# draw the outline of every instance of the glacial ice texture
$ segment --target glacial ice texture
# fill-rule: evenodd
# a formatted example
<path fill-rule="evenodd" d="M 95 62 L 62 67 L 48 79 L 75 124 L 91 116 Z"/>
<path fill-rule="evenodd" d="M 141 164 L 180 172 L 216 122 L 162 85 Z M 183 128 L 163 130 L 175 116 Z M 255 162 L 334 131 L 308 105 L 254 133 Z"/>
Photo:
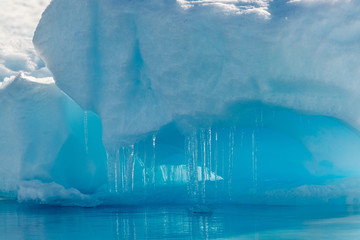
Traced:
<path fill-rule="evenodd" d="M 95 111 L 102 120 L 105 146 L 119 147 L 130 137 L 156 130 L 184 115 L 194 116 L 204 114 L 217 115 L 227 106 L 235 102 L 257 101 L 315 114 L 327 115 L 341 119 L 359 128 L 359 111 L 353 108 L 353 103 L 358 101 L 359 55 L 359 6 L 355 1 L 327 4 L 316 1 L 309 6 L 305 3 L 291 3 L 280 1 L 268 3 L 268 11 L 272 13 L 270 20 L 257 14 L 229 14 L 210 4 L 196 4 L 191 8 L 185 9 L 176 1 L 121 1 L 109 0 L 101 2 L 91 0 L 71 1 L 58 1 L 54 0 L 43 15 L 34 37 L 34 44 L 54 75 L 58 86 L 85 109 Z"/>
<path fill-rule="evenodd" d="M 106 182 L 106 153 L 101 142 L 101 126 L 96 116 L 91 115 L 87 124 L 88 130 L 87 142 L 85 136 L 84 113 L 82 109 L 60 90 L 56 86 L 52 81 L 47 82 L 43 79 L 38 79 L 21 74 L 16 77 L 8 78 L 0 85 L 0 166 L 0 194 L 17 195 L 18 188 L 24 192 L 27 184 L 18 184 L 23 181 L 39 180 L 45 183 L 55 182 L 67 188 L 75 188 L 85 193 L 92 193 L 101 185 Z M 91 147 L 91 151 L 86 151 L 86 146 Z"/>
<path fill-rule="evenodd" d="M 53 0 L 42 16 L 33 40 L 36 50 L 54 76 L 56 85 L 30 82 L 24 75 L 7 79 L 0 83 L 1 102 L 12 103 L 0 105 L 3 120 L 0 133 L 3 148 L 0 152 L 6 180 L 20 181 L 18 197 L 21 201 L 56 202 L 56 195 L 50 193 L 59 192 L 58 200 L 70 205 L 72 197 L 77 205 L 83 200 L 88 207 L 102 202 L 126 204 L 168 202 L 194 203 L 221 202 L 278 204 L 357 203 L 359 198 L 360 111 L 356 107 L 359 97 L 359 70 L 360 4 L 354 1 L 266 1 L 235 1 L 141 0 L 137 1 L 115 0 Z M 11 112 L 11 104 L 22 110 Z M 7 167 L 12 160 L 17 167 Z M 11 154 L 13 148 L 20 150 L 15 154 Z M 12 127 L 17 131 L 7 133 Z"/>

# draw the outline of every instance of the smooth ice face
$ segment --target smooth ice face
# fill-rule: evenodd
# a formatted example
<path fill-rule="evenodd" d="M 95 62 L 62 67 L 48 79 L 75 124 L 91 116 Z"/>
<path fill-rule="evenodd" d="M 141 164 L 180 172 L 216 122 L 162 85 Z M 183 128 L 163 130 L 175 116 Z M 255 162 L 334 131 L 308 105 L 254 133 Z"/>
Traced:
<path fill-rule="evenodd" d="M 0 176 L 0 194 L 11 195 L 16 195 L 20 182 L 32 180 L 39 180 L 45 183 L 60 184 L 68 188 L 72 187 L 89 194 L 106 182 L 106 154 L 101 142 L 101 126 L 95 115 L 91 114 L 85 118 L 83 110 L 66 95 L 56 87 L 52 79 L 39 79 L 22 74 L 16 77 L 7 78 L 0 85 Z M 26 192 L 28 184 L 24 183 L 22 189 L 22 193 Z"/>
<path fill-rule="evenodd" d="M 125 142 L 133 142 L 129 136 L 136 136 L 153 131 L 183 115 L 192 116 L 204 114 L 216 115 L 221 113 L 225 107 L 234 102 L 259 101 L 268 104 L 286 107 L 311 113 L 331 116 L 344 120 L 358 128 L 360 112 L 352 105 L 359 100 L 359 52 L 358 44 L 359 30 L 359 4 L 354 1 L 324 3 L 324 1 L 252 1 L 250 8 L 260 5 L 270 14 L 267 18 L 260 14 L 238 14 L 225 11 L 219 5 L 234 5 L 239 9 L 248 1 L 160 1 L 122 1 L 108 0 L 99 2 L 94 0 L 66 1 L 54 0 L 46 10 L 38 26 L 34 39 L 34 44 L 54 75 L 57 85 L 68 94 L 85 109 L 95 111 L 101 118 L 104 131 L 104 144 L 109 147 L 119 147 Z"/>

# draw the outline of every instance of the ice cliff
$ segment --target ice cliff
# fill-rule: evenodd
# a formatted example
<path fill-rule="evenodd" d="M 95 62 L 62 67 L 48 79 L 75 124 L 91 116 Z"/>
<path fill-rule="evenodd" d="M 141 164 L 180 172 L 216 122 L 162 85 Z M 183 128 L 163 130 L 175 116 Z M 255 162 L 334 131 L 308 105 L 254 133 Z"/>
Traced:
<path fill-rule="evenodd" d="M 95 128 L 101 128 L 99 121 L 90 116 L 88 123 L 84 126 L 84 111 L 67 96 L 57 88 L 51 78 L 39 79 L 21 74 L 16 77 L 6 78 L 0 85 L 0 109 L 1 113 L 0 118 L 1 123 L 0 130 L 0 177 L 1 193 L 16 196 L 20 182 L 36 180 L 44 182 L 56 182 L 68 188 L 75 188 L 86 193 L 91 192 L 102 184 L 106 183 L 106 154 L 101 142 L 101 130 L 91 130 Z M 89 128 L 88 141 L 85 141 L 84 127 Z M 86 146 L 90 146 L 91 151 L 86 151 Z"/>
<path fill-rule="evenodd" d="M 140 0 L 136 1 L 120 0 L 53 0 L 42 16 L 33 40 L 36 50 L 54 76 L 56 84 L 40 85 L 35 88 L 40 94 L 49 94 L 45 99 L 49 106 L 36 106 L 37 99 L 30 85 L 26 88 L 28 100 L 16 97 L 11 102 L 24 109 L 14 114 L 16 127 L 32 123 L 35 130 L 44 128 L 45 133 L 18 130 L 14 133 L 1 132 L 0 136 L 12 135 L 17 140 L 6 142 L 0 155 L 12 148 L 22 149 L 15 154 L 4 154 L 4 167 L 11 161 L 17 162 L 17 168 L 9 168 L 19 180 L 36 180 L 51 182 L 86 193 L 95 193 L 103 201 L 127 203 L 146 202 L 217 202 L 295 204 L 327 202 L 342 203 L 356 203 L 360 195 L 358 185 L 360 173 L 360 111 L 355 104 L 359 102 L 360 52 L 360 4 L 355 1 L 285 0 L 274 1 L 216 0 Z M 1 91 L 12 91 L 12 85 L 31 84 L 20 77 L 12 83 L 3 82 Z M 30 106 L 40 114 L 37 119 L 22 117 Z M 102 189 L 103 175 L 107 175 L 108 194 Z M 10 126 L 14 126 L 9 116 L 1 120 Z M 8 96 L 0 95 L 1 101 L 10 101 Z M 41 139 L 32 144 L 28 139 Z M 89 121 L 94 124 L 87 128 Z"/>
<path fill-rule="evenodd" d="M 358 41 L 360 35 L 358 14 L 359 6 L 355 2 L 335 3 L 319 3 L 306 6 L 306 1 L 297 4 L 284 1 L 249 1 L 255 3 L 267 3 L 267 11 L 274 13 L 267 17 L 256 12 L 252 14 L 239 14 L 228 12 L 214 3 L 223 1 L 167 1 L 163 0 L 143 1 L 94 1 L 90 0 L 73 2 L 54 0 L 43 15 L 34 38 L 34 44 L 54 75 L 57 85 L 85 109 L 94 111 L 100 115 L 103 124 L 105 145 L 120 145 L 128 135 L 137 135 L 156 130 L 180 116 L 205 114 L 218 115 L 230 103 L 254 100 L 316 114 L 328 115 L 342 119 L 356 127 L 360 127 L 359 112 L 353 108 L 353 103 L 358 101 L 359 54 Z M 244 1 L 231 1 L 244 5 Z M 223 4 L 229 6 L 237 4 Z"/>

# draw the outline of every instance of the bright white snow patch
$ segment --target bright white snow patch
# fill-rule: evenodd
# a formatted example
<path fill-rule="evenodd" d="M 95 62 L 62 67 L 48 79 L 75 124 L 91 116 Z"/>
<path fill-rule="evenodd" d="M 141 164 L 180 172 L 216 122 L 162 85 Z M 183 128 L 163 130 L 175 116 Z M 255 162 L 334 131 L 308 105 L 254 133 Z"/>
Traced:
<path fill-rule="evenodd" d="M 287 3 L 298 3 L 315 4 L 319 4 L 319 3 L 323 4 L 327 4 L 344 3 L 348 3 L 352 1 L 353 0 L 291 0 Z"/>
<path fill-rule="evenodd" d="M 227 13 L 234 14 L 256 14 L 266 19 L 271 15 L 268 10 L 270 0 L 200 0 L 196 1 L 188 0 L 177 0 L 181 7 L 185 9 L 191 8 L 195 6 L 213 6 L 218 8 L 222 10 Z"/>
<path fill-rule="evenodd" d="M 21 77 L 28 81 L 37 83 L 42 84 L 55 84 L 55 82 L 53 78 L 54 77 L 48 77 L 38 78 L 24 74 L 23 72 L 21 75 Z"/>
<path fill-rule="evenodd" d="M 4 89 L 9 85 L 15 80 L 16 76 L 12 76 L 10 77 L 5 77 L 3 81 L 1 82 L 0 83 L 0 90 L 3 89 Z"/>

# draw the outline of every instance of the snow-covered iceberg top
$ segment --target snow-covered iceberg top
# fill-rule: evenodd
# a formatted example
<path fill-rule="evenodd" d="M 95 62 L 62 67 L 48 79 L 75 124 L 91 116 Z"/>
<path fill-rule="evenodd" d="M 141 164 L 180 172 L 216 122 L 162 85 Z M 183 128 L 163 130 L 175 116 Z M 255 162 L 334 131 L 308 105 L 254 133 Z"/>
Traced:
<path fill-rule="evenodd" d="M 354 108 L 354 103 L 359 102 L 360 52 L 358 41 L 360 34 L 360 3 L 353 1 L 289 1 L 214 1 L 179 1 L 157 0 L 137 1 L 53 0 L 43 15 L 34 37 L 34 44 L 54 75 L 56 84 L 84 108 L 98 113 L 103 123 L 105 145 L 119 146 L 130 136 L 139 135 L 156 130 L 181 116 L 220 115 L 227 106 L 236 102 L 257 101 L 315 114 L 327 115 L 342 119 L 360 129 L 360 110 Z M 213 9 L 233 9 L 237 11 L 213 11 Z M 261 14 L 238 14 L 255 11 Z M 226 119 L 232 116 L 221 116 Z"/>

